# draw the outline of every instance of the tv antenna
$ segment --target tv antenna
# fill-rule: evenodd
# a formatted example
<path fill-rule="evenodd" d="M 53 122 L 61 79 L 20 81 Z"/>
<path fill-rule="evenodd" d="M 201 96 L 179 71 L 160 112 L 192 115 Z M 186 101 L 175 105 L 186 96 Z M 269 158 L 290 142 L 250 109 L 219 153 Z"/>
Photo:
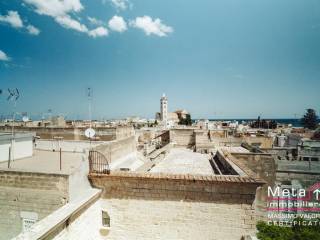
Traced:
<path fill-rule="evenodd" d="M 87 90 L 88 106 L 89 119 L 90 127 L 91 129 L 92 123 L 92 88 L 90 87 L 88 87 Z"/>
<path fill-rule="evenodd" d="M 9 97 L 8 95 L 7 101 L 12 101 L 14 102 L 13 109 L 13 115 L 11 133 L 11 140 L 10 157 L 8 163 L 8 168 L 10 168 L 10 164 L 14 159 L 14 152 L 15 134 L 14 130 L 16 112 L 16 108 L 17 100 L 19 99 L 20 95 L 19 91 L 17 88 L 13 89 L 9 89 L 8 87 L 8 91 Z"/>
<path fill-rule="evenodd" d="M 13 100 L 16 104 L 17 99 L 18 100 L 20 96 L 19 90 L 17 88 L 13 89 L 9 89 L 8 87 L 8 91 L 9 95 L 7 99 L 8 101 L 11 100 Z"/>
<path fill-rule="evenodd" d="M 85 130 L 85 136 L 90 139 L 90 143 L 91 145 L 91 140 L 95 135 L 95 131 L 92 127 L 92 94 L 93 92 L 91 87 L 88 87 L 87 90 L 88 105 L 89 121 L 89 128 Z"/>

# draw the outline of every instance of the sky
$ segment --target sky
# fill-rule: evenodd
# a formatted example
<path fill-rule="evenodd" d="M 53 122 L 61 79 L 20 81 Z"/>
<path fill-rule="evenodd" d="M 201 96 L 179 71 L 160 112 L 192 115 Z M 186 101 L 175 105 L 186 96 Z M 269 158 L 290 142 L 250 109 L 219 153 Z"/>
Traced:
<path fill-rule="evenodd" d="M 16 112 L 20 114 L 25 111 L 33 118 L 47 115 L 50 108 L 54 115 L 63 115 L 70 119 L 89 119 L 87 88 L 92 88 L 92 114 L 95 119 L 110 119 L 134 116 L 153 118 L 160 107 L 160 98 L 165 92 L 169 101 L 169 110 L 184 109 L 188 110 L 194 118 L 256 118 L 259 114 L 263 118 L 290 118 L 303 115 L 306 108 L 314 108 L 319 114 L 320 106 L 320 1 L 314 0 L 160 0 L 1 0 L 0 5 L 0 104 L 0 116 L 6 116 Z M 14 100 L 8 100 L 8 89 L 18 88 L 20 95 L 15 105 Z"/>

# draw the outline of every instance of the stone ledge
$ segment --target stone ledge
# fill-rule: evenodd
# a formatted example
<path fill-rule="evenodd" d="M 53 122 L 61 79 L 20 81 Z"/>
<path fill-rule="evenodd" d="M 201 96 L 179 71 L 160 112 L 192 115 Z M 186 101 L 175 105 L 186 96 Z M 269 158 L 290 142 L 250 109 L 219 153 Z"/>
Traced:
<path fill-rule="evenodd" d="M 61 231 L 65 226 L 71 224 L 73 216 L 77 216 L 78 215 L 89 206 L 93 204 L 97 200 L 99 199 L 101 194 L 101 190 L 95 189 L 91 189 L 93 190 L 88 191 L 85 196 L 81 196 L 76 200 L 65 205 L 54 212 L 47 217 L 38 222 L 31 227 L 30 231 L 22 233 L 16 237 L 11 240 L 23 240 L 27 239 L 31 240 L 46 239 L 52 239 L 51 237 L 55 235 Z"/>
<path fill-rule="evenodd" d="M 182 181 L 180 180 L 186 181 L 220 183 L 247 183 L 252 184 L 261 185 L 265 184 L 265 181 L 254 177 L 247 176 L 243 177 L 232 175 L 223 175 L 225 176 L 217 175 L 202 175 L 180 174 L 154 173 L 127 172 L 120 171 L 111 171 L 110 174 L 90 173 L 88 177 L 89 179 L 100 178 L 106 178 L 104 179 L 113 178 L 132 178 L 150 180 L 154 179 L 155 180 L 166 180 L 175 181 L 173 180 Z"/>

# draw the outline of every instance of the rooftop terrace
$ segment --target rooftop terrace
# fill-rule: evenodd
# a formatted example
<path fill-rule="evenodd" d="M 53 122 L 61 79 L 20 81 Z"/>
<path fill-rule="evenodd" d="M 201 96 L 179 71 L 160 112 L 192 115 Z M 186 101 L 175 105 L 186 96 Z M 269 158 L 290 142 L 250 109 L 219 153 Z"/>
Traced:
<path fill-rule="evenodd" d="M 196 153 L 188 149 L 182 149 L 176 148 L 178 149 L 172 149 L 167 156 L 154 167 L 149 172 L 157 173 L 162 172 L 166 173 L 179 174 L 191 174 L 210 175 L 214 174 L 214 173 L 210 164 L 209 159 L 210 156 L 205 154 Z"/>
<path fill-rule="evenodd" d="M 60 152 L 56 152 L 39 150 L 34 150 L 33 156 L 15 160 L 11 162 L 10 170 L 22 171 L 31 172 L 52 173 L 56 173 L 71 174 L 74 170 L 80 166 L 82 159 L 82 153 L 62 152 L 61 156 L 62 168 L 60 172 Z M 0 170 L 8 170 L 8 162 L 0 162 Z"/>

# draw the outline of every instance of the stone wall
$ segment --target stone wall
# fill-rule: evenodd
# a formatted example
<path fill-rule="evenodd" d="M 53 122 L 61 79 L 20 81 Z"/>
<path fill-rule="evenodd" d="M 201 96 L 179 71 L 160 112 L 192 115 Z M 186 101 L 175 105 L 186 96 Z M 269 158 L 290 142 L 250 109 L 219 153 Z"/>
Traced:
<path fill-rule="evenodd" d="M 256 137 L 244 137 L 245 142 L 246 142 L 251 145 L 255 145 L 255 144 L 262 148 L 272 148 L 273 146 L 273 141 L 274 141 L 272 137 L 267 137 L 260 136 Z"/>
<path fill-rule="evenodd" d="M 112 162 L 113 161 L 130 154 L 136 151 L 136 143 L 135 138 L 136 137 L 132 136 L 130 137 L 115 141 L 111 141 L 104 144 L 102 144 L 94 148 L 94 150 L 101 152 L 106 158 Z"/>
<path fill-rule="evenodd" d="M 87 127 L 34 127 L 16 126 L 15 129 L 16 132 L 35 132 L 38 137 L 39 135 L 41 139 L 52 139 L 55 137 L 63 137 L 64 140 L 88 140 L 84 133 Z M 109 141 L 123 138 L 134 135 L 134 131 L 132 127 L 94 127 L 96 132 L 96 136 L 102 141 Z M 0 126 L 0 132 L 11 132 L 11 127 L 9 126 Z"/>
<path fill-rule="evenodd" d="M 45 217 L 63 205 L 68 201 L 68 175 L 52 174 L 46 174 L 26 172 L 20 172 L 5 170 L 0 170 L 0 240 L 6 240 L 10 239 L 18 234 L 22 231 L 22 215 L 33 215 L 39 220 Z"/>
<path fill-rule="evenodd" d="M 195 138 L 194 129 L 171 129 L 170 132 L 170 139 L 171 143 L 173 143 L 177 146 L 190 147 L 195 145 Z"/>
<path fill-rule="evenodd" d="M 282 170 L 278 170 L 276 174 L 277 182 L 284 184 L 290 185 L 290 184 L 292 180 L 297 181 L 301 184 L 302 187 L 307 188 L 318 182 L 320 182 L 320 173 L 318 172 L 298 171 Z"/>
<path fill-rule="evenodd" d="M 209 131 L 205 130 L 195 130 L 195 141 L 196 151 L 199 152 L 210 153 L 208 152 L 213 151 L 214 147 L 215 147 L 213 141 L 212 143 L 209 137 Z"/>
<path fill-rule="evenodd" d="M 226 239 L 230 240 L 235 239 L 240 240 L 243 235 L 254 233 L 256 223 L 253 202 L 255 198 L 256 188 L 262 184 L 250 178 L 235 176 L 215 176 L 175 175 L 148 173 L 111 172 L 110 175 L 91 174 L 89 178 L 94 186 L 103 189 L 103 208 L 107 210 L 111 219 L 111 228 L 107 239 Z"/>
<path fill-rule="evenodd" d="M 255 173 L 258 178 L 265 180 L 267 184 L 257 190 L 256 198 L 255 203 L 256 209 L 256 213 L 259 220 L 265 220 L 267 211 L 266 209 L 267 197 L 267 190 L 268 186 L 274 186 L 276 179 L 276 172 L 277 166 L 274 158 L 272 154 L 246 153 L 232 153 L 232 155 L 240 161 L 241 161 Z"/>
<path fill-rule="evenodd" d="M 106 142 L 99 141 L 95 141 L 91 142 L 86 140 L 87 141 L 80 141 L 71 140 L 73 141 L 67 140 L 54 140 L 50 139 L 46 140 L 41 139 L 35 141 L 35 148 L 39 150 L 54 151 L 60 151 L 60 147 L 63 152 L 73 152 L 82 153 L 86 150 L 104 143 Z"/>
<path fill-rule="evenodd" d="M 127 138 L 131 136 L 134 136 L 135 135 L 134 130 L 132 126 L 120 126 L 116 127 L 116 139 L 122 139 Z"/>

